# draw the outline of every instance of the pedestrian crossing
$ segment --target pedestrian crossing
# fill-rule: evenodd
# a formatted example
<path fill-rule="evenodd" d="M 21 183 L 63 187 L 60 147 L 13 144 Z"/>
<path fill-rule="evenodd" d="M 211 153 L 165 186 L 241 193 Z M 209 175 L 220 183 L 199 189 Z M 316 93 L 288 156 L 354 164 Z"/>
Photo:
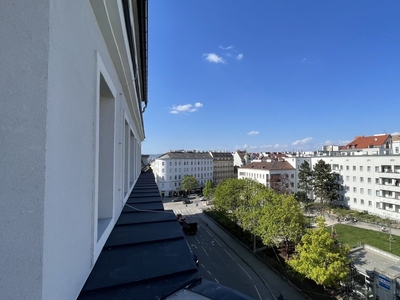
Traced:
<path fill-rule="evenodd" d="M 183 215 L 190 215 L 202 213 L 202 210 L 198 208 L 174 208 L 173 210 L 175 214 L 177 214 L 179 213 Z"/>

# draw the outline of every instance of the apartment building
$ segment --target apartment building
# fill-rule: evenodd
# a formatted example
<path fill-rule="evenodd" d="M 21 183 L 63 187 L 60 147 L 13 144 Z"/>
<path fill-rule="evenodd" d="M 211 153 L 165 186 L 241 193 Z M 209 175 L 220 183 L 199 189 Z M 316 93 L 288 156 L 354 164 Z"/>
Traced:
<path fill-rule="evenodd" d="M 332 171 L 340 175 L 340 186 L 338 203 L 359 211 L 367 211 L 372 214 L 378 215 L 384 217 L 400 220 L 400 155 L 346 155 L 339 157 L 330 157 L 318 156 L 311 159 L 312 165 L 314 165 L 321 159 L 331 165 Z"/>
<path fill-rule="evenodd" d="M 143 111 L 147 104 L 147 1 L 52 1 L 2 2 L 0 23 L 1 31 L 0 89 L 2 93 L 0 115 L 1 130 L 0 219 L 0 290 L 2 299 L 77 299 L 107 240 L 141 172 L 141 144 L 144 139 Z"/>
<path fill-rule="evenodd" d="M 152 164 L 152 168 L 155 173 L 157 185 L 162 195 L 168 196 L 172 196 L 176 191 L 180 190 L 182 180 L 185 175 L 189 175 L 193 176 L 197 179 L 199 187 L 203 187 L 207 181 L 213 181 L 213 158 L 209 152 L 189 151 L 179 150 L 181 151 L 171 151 L 164 154 L 155 159 Z"/>
<path fill-rule="evenodd" d="M 214 186 L 218 185 L 222 180 L 229 178 L 236 178 L 236 176 L 234 170 L 234 161 L 233 154 L 229 152 L 216 152 L 210 151 L 210 154 L 213 159 L 213 180 Z"/>
<path fill-rule="evenodd" d="M 297 175 L 296 170 L 291 164 L 286 161 L 281 159 L 282 160 L 268 160 L 260 161 L 260 160 L 252 162 L 243 166 L 238 169 L 238 179 L 248 178 L 256 181 L 263 184 L 269 188 L 284 190 L 288 192 L 295 193 L 297 189 L 295 184 Z"/>

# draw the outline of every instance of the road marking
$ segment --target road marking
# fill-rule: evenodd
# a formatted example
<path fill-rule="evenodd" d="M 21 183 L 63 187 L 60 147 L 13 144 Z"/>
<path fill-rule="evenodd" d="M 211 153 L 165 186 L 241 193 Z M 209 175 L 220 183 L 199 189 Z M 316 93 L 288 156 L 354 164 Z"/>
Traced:
<path fill-rule="evenodd" d="M 235 260 L 231 255 L 225 248 L 224 251 L 234 260 Z"/>
<path fill-rule="evenodd" d="M 260 299 L 261 300 L 262 300 L 262 298 L 255 284 L 254 286 L 258 295 Z"/>
<path fill-rule="evenodd" d="M 204 268 L 206 267 L 204 265 L 200 263 L 200 265 Z"/>
<path fill-rule="evenodd" d="M 219 281 L 215 278 L 214 278 L 217 283 L 219 283 Z"/>
<path fill-rule="evenodd" d="M 214 241 L 211 241 L 211 243 L 214 247 L 215 246 Z"/>
<path fill-rule="evenodd" d="M 208 269 L 207 272 L 211 275 L 212 275 L 210 271 L 209 273 Z"/>
<path fill-rule="evenodd" d="M 252 280 L 251 276 L 250 276 L 244 268 L 238 263 L 238 266 L 239 264 L 240 268 L 242 268 L 242 270 L 246 273 L 248 277 Z"/>
<path fill-rule="evenodd" d="M 209 255 L 206 250 L 205 250 L 203 246 L 201 246 L 204 251 L 207 255 L 208 257 Z"/>
<path fill-rule="evenodd" d="M 207 233 L 211 236 L 213 235 L 206 229 L 205 229 Z"/>
<path fill-rule="evenodd" d="M 194 236 L 196 240 L 199 244 L 201 244 L 199 240 L 198 240 L 196 236 Z"/>
<path fill-rule="evenodd" d="M 193 244 L 191 244 L 192 247 L 196 247 L 194 248 L 197 249 L 197 246 Z"/>
<path fill-rule="evenodd" d="M 218 239 L 217 241 L 214 237 L 214 239 L 219 245 L 219 246 L 223 247 L 222 246 L 218 241 Z"/>

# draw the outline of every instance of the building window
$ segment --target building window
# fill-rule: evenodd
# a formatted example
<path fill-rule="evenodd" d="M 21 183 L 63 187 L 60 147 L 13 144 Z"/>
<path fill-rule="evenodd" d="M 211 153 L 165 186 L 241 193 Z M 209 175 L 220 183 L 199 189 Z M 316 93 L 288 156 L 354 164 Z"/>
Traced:
<path fill-rule="evenodd" d="M 377 202 L 376 204 L 376 208 L 380 209 L 381 205 L 380 207 L 380 202 Z"/>
<path fill-rule="evenodd" d="M 379 166 L 376 166 L 375 168 L 375 172 L 379 172 Z"/>
<path fill-rule="evenodd" d="M 346 166 L 346 171 L 349 171 L 349 166 Z"/>
<path fill-rule="evenodd" d="M 370 172 L 371 170 L 371 166 L 367 166 L 367 172 Z"/>
<path fill-rule="evenodd" d="M 360 166 L 359 168 L 362 173 L 363 170 L 363 166 Z"/>
<path fill-rule="evenodd" d="M 364 192 L 364 188 L 360 188 L 360 194 L 363 194 Z"/>
<path fill-rule="evenodd" d="M 380 197 L 378 196 L 380 196 L 380 191 L 378 190 L 376 190 L 376 196 Z"/>
<path fill-rule="evenodd" d="M 353 198 L 353 203 L 356 204 L 357 204 L 357 198 Z"/>
<path fill-rule="evenodd" d="M 371 178 L 367 178 L 367 181 L 370 185 L 372 181 Z"/>
<path fill-rule="evenodd" d="M 356 166 L 353 166 L 353 171 L 356 171 Z"/>
<path fill-rule="evenodd" d="M 348 186 L 346 186 L 346 191 L 349 191 L 350 189 L 350 187 Z"/>
<path fill-rule="evenodd" d="M 356 176 L 353 176 L 353 182 L 356 182 Z"/>
<path fill-rule="evenodd" d="M 372 190 L 370 189 L 368 189 L 368 195 L 372 195 Z"/>
<path fill-rule="evenodd" d="M 399 152 L 399 147 L 395 147 L 395 153 L 398 154 Z"/>
<path fill-rule="evenodd" d="M 164 173 L 164 169 L 162 169 L 162 173 Z"/>
<path fill-rule="evenodd" d="M 363 204 L 364 206 L 364 199 L 362 199 L 360 201 L 362 206 Z"/>
<path fill-rule="evenodd" d="M 355 187 L 353 187 L 353 192 L 357 192 L 357 188 Z"/>
<path fill-rule="evenodd" d="M 360 182 L 363 183 L 364 181 L 363 177 L 360 177 Z"/>
<path fill-rule="evenodd" d="M 379 178 L 375 178 L 375 184 L 379 184 Z"/>
<path fill-rule="evenodd" d="M 372 207 L 370 206 L 372 206 L 372 201 L 368 201 L 368 206 Z"/>
<path fill-rule="evenodd" d="M 349 181 L 350 179 L 350 177 L 348 176 L 346 176 L 346 181 Z"/>

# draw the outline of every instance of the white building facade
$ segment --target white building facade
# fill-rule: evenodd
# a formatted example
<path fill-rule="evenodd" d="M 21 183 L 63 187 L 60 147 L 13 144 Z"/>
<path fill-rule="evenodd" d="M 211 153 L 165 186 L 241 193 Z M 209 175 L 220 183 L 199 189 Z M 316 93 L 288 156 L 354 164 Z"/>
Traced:
<path fill-rule="evenodd" d="M 2 299 L 76 299 L 93 267 L 141 171 L 141 144 L 144 139 L 143 111 L 147 103 L 147 1 L 83 1 L 75 2 L 55 0 L 51 1 L 3 2 L 0 21 L 1 36 L 0 89 L 2 94 L 0 114 L 0 158 L 0 229 L 0 291 Z"/>
<path fill-rule="evenodd" d="M 339 157 L 312 157 L 312 167 L 321 159 L 331 166 L 332 171 L 340 175 L 342 188 L 339 192 L 339 203 L 349 207 L 351 209 L 362 211 L 368 211 L 369 213 L 397 220 L 400 220 L 400 155 L 348 155 Z"/>
<path fill-rule="evenodd" d="M 295 193 L 297 190 L 297 186 L 295 185 L 296 179 L 296 169 L 290 164 L 287 161 L 269 160 L 267 161 L 255 161 L 248 164 L 238 169 L 238 179 L 242 179 L 246 178 L 254 180 L 264 185 L 269 188 L 274 186 L 274 181 L 280 180 L 285 185 L 285 189 L 291 193 Z"/>
<path fill-rule="evenodd" d="M 181 182 L 184 176 L 187 175 L 193 176 L 197 179 L 199 187 L 203 187 L 207 181 L 213 181 L 213 159 L 209 152 L 187 151 L 182 150 L 180 151 L 172 151 L 164 154 L 154 160 L 152 167 L 156 177 L 156 183 L 162 195 L 168 196 L 172 196 L 174 192 L 179 191 L 181 187 Z"/>

